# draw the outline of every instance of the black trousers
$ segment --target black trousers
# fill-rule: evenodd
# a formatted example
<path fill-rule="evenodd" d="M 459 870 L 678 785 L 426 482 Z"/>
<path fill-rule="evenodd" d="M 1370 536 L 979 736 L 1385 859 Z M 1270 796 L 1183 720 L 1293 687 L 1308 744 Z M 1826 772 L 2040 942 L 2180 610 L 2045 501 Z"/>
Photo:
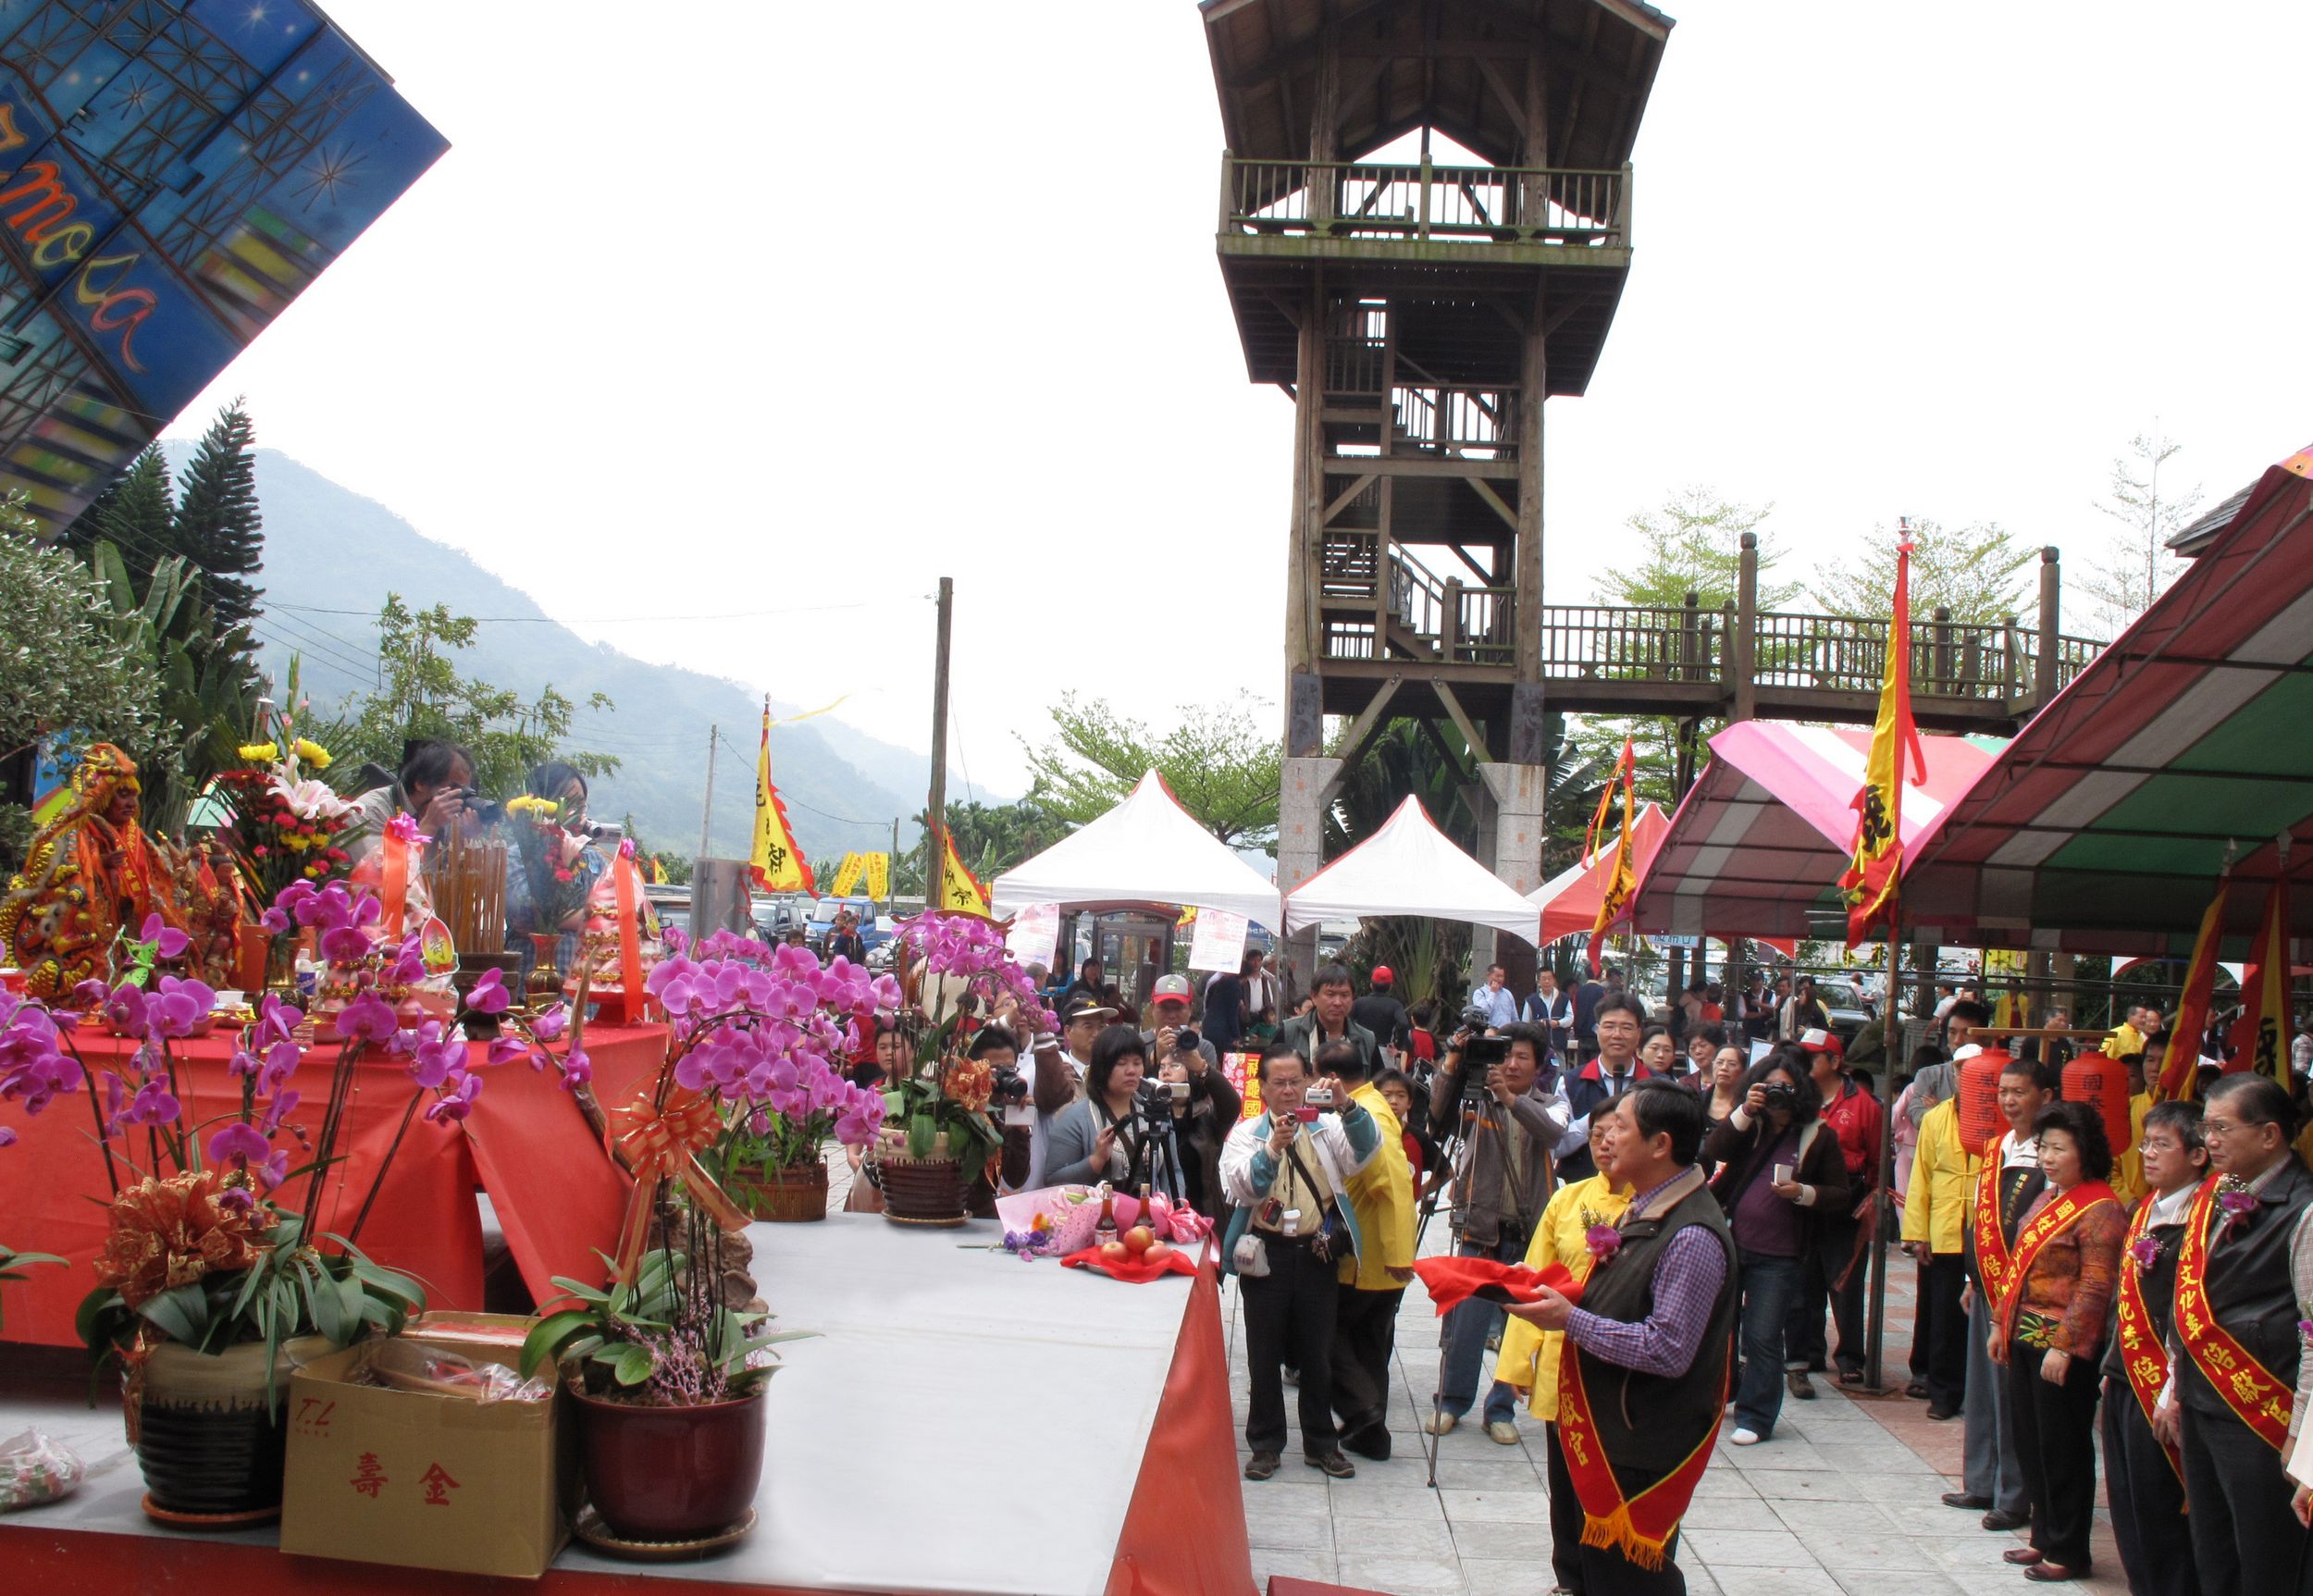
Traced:
<path fill-rule="evenodd" d="M 1966 1278 L 1963 1256 L 1956 1254 L 1935 1255 L 1922 1269 L 1916 1308 L 1915 1343 L 1924 1339 L 1926 1366 L 1922 1377 L 1928 1386 L 1931 1404 L 1956 1412 L 1964 1408 L 1969 1316 L 1960 1306 Z"/>
<path fill-rule="evenodd" d="M 1679 1540 L 1676 1530 L 1666 1540 L 1663 1566 L 1655 1571 L 1643 1568 L 1631 1562 L 1618 1548 L 1586 1547 L 1580 1543 L 1585 1517 L 1559 1445 L 1558 1428 L 1554 1421 L 1545 1428 L 1546 1465 L 1552 1540 L 1552 1560 L 1555 1586 L 1583 1596 L 1686 1596 L 1685 1576 L 1674 1560 Z M 1621 1476 L 1627 1496 L 1634 1496 L 1661 1478 L 1665 1471 Z"/>
<path fill-rule="evenodd" d="M 1559 1427 L 1553 1420 L 1544 1425 L 1545 1464 L 1552 1542 L 1551 1558 L 1555 1588 L 1587 1596 L 1582 1577 L 1581 1540 L 1584 1518 L 1559 1442 Z"/>
<path fill-rule="evenodd" d="M 2030 1544 L 2049 1563 L 2072 1570 L 2088 1567 L 2096 1482 L 2095 1429 L 2100 1383 L 2099 1358 L 2072 1357 L 2060 1386 L 2042 1379 L 2043 1353 L 2012 1343 L 2005 1374 L 2020 1464 L 2031 1511 Z"/>
<path fill-rule="evenodd" d="M 1827 1368 L 1831 1361 L 1826 1345 L 1826 1306 L 1838 1332 L 1837 1366 L 1841 1372 L 1860 1374 L 1866 1367 L 1862 1304 L 1868 1270 L 1862 1260 L 1851 1268 L 1861 1222 L 1845 1214 L 1824 1217 L 1818 1223 L 1815 1240 L 1807 1256 L 1803 1281 L 1787 1320 L 1785 1341 L 1785 1362 L 1787 1367 Z M 1848 1277 L 1846 1286 L 1835 1292 L 1830 1286 L 1844 1271 Z"/>
<path fill-rule="evenodd" d="M 1333 1264 L 1318 1264 L 1305 1245 L 1271 1236 L 1265 1239 L 1271 1272 L 1262 1277 L 1240 1276 L 1250 1376 L 1250 1405 L 1245 1432 L 1247 1446 L 1254 1452 L 1282 1453 L 1287 1435 L 1280 1369 L 1288 1365 L 1299 1369 L 1298 1407 L 1305 1454 L 1314 1456 L 1335 1449 L 1338 1439 L 1332 1417 L 1331 1354 L 1339 1288 Z"/>
<path fill-rule="evenodd" d="M 2255 1596 L 2294 1588 L 2307 1535 L 2289 1507 L 2293 1488 L 2274 1450 L 2234 1417 L 2205 1414 L 2189 1404 L 2183 1407 L 2182 1445 L 2185 1493 L 2191 1505 L 2187 1519 L 2193 1555 L 2203 1589 L 2221 1596 Z"/>
<path fill-rule="evenodd" d="M 1914 1325 L 1908 1360 L 1908 1371 L 1914 1381 L 1925 1381 L 1930 1367 L 1930 1327 L 1925 1306 L 1928 1291 L 1929 1266 L 1925 1262 L 1915 1263 L 1915 1302 Z"/>
<path fill-rule="evenodd" d="M 2106 1378 L 2102 1417 L 2103 1470 L 2113 1533 L 2130 1591 L 2135 1596 L 2200 1596 L 2201 1586 L 2193 1559 L 2182 1479 L 2153 1432 L 2131 1387 L 2123 1378 Z"/>
<path fill-rule="evenodd" d="M 1377 1424 L 1386 1427 L 1390 1363 L 1393 1352 L 1397 1313 L 1404 1290 L 1368 1291 L 1340 1287 L 1332 1343 L 1333 1403 L 1341 1417 L 1342 1433 L 1350 1435 Z"/>

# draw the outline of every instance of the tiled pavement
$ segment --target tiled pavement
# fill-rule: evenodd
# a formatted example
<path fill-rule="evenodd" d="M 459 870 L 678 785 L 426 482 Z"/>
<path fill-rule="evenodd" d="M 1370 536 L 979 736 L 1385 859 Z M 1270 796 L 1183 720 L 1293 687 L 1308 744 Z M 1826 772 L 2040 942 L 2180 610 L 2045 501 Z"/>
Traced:
<path fill-rule="evenodd" d="M 1942 1506 L 1937 1496 L 1959 1486 L 1961 1422 L 1930 1423 L 1920 1401 L 1849 1398 L 1820 1376 L 1815 1402 L 1787 1402 L 1773 1440 L 1738 1452 L 1721 1441 L 1687 1518 L 1677 1559 L 1694 1596 L 2017 1596 L 2028 1584 L 1999 1558 L 2022 1537 L 1983 1531 L 1973 1515 Z M 1243 1484 L 1256 1576 L 1296 1575 L 1401 1596 L 1540 1596 L 1552 1587 L 1540 1426 L 1523 1417 L 1519 1447 L 1499 1446 L 1469 1421 L 1439 1442 L 1438 1490 L 1428 1489 L 1417 1413 L 1426 1415 L 1438 1367 L 1438 1320 L 1418 1281 L 1408 1290 L 1399 1321 L 1401 1372 L 1390 1410 L 1393 1456 L 1382 1464 L 1356 1458 L 1357 1478 L 1333 1482 L 1301 1465 L 1297 1434 L 1275 1479 Z M 1890 1273 L 1889 1367 L 1900 1378 L 1910 1345 L 1911 1265 L 1897 1254 Z M 2095 1553 L 2097 1577 L 2072 1587 L 2088 1596 L 2124 1596 L 2125 1588 L 2100 1507 Z M 1241 1462 L 1246 1385 L 1234 1288 L 1225 1293 Z"/>

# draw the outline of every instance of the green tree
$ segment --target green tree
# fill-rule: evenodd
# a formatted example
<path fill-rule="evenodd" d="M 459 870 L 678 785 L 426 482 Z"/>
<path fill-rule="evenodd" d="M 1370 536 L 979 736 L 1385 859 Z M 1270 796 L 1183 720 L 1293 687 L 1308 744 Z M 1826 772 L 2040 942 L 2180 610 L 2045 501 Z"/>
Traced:
<path fill-rule="evenodd" d="M 390 593 L 378 616 L 380 687 L 352 706 L 353 751 L 388 769 L 398 768 L 406 740 L 426 737 L 447 738 L 471 749 L 476 761 L 476 784 L 487 794 L 501 797 L 517 793 L 532 766 L 550 758 L 563 758 L 589 776 L 615 771 L 620 761 L 613 756 L 563 748 L 577 704 L 550 685 L 526 702 L 518 692 L 458 675 L 452 654 L 473 644 L 477 624 L 440 604 L 413 611 L 397 593 Z M 587 701 L 592 709 L 612 708 L 607 695 L 593 693 Z"/>
<path fill-rule="evenodd" d="M 1637 512 L 1625 523 L 1639 552 L 1635 562 L 1609 570 L 1596 584 L 1600 602 L 1631 608 L 1683 611 L 1692 596 L 1699 627 L 1723 628 L 1726 606 L 1738 600 L 1742 535 L 1756 535 L 1759 575 L 1757 605 L 1763 612 L 1782 609 L 1793 601 L 1800 588 L 1768 579 L 1783 552 L 1763 526 L 1773 506 L 1748 506 L 1720 498 L 1709 488 L 1697 486 L 1673 492 L 1655 510 Z M 1595 768 L 1599 781 L 1612 769 L 1627 738 L 1635 746 L 1637 793 L 1641 800 L 1674 805 L 1679 797 L 1677 777 L 1684 752 L 1690 769 L 1700 767 L 1702 744 L 1725 724 L 1720 719 L 1687 720 L 1664 716 L 1585 716 L 1571 728 L 1568 769 Z M 1660 653 L 1670 659 L 1684 643 L 1682 613 L 1676 629 L 1664 628 Z M 1603 675 L 1640 674 L 1660 667 L 1651 658 L 1627 666 L 1606 665 Z M 1576 828 L 1577 844 L 1589 810 L 1586 808 Z"/>
<path fill-rule="evenodd" d="M 43 736 L 70 731 L 85 740 L 111 740 L 135 751 L 155 724 L 159 684 L 150 662 L 115 631 L 113 611 L 105 585 L 66 550 L 41 546 L 20 494 L 0 500 L 0 755 L 14 754 Z M 0 805 L 0 850 L 15 859 L 28 835 L 27 813 L 20 806 Z"/>
<path fill-rule="evenodd" d="M 263 556 L 262 518 L 255 484 L 253 427 L 242 400 L 237 398 L 212 422 L 185 468 L 174 518 L 173 549 L 186 556 L 202 574 L 205 595 L 220 624 L 229 627 L 253 619 L 263 591 L 248 580 L 261 571 Z"/>
<path fill-rule="evenodd" d="M 1161 734 L 1120 714 L 1100 699 L 1084 705 L 1067 693 L 1051 711 L 1057 734 L 1042 747 L 1027 749 L 1040 771 L 1029 798 L 1070 827 L 1086 823 L 1119 802 L 1150 769 L 1157 771 L 1188 812 L 1223 842 L 1238 847 L 1273 847 L 1279 815 L 1281 749 L 1278 734 L 1263 725 L 1253 696 L 1242 694 L 1231 703 L 1181 706 L 1178 724 Z"/>
<path fill-rule="evenodd" d="M 179 551 L 175 541 L 173 496 L 167 463 L 158 446 L 148 446 L 74 521 L 62 541 L 85 559 L 99 541 L 110 541 L 118 550 L 133 586 L 142 591 L 158 563 Z"/>
<path fill-rule="evenodd" d="M 1910 569 L 1909 607 L 1914 623 L 1930 619 L 1939 608 L 1948 609 L 1952 622 L 1994 626 L 2037 609 L 2025 601 L 2025 573 L 2039 552 L 1994 522 L 1950 528 L 1931 519 L 1911 523 L 1914 548 Z M 1899 527 L 1877 527 L 1836 564 L 1818 574 L 1816 587 L 1834 614 L 1885 620 L 1891 615 L 1897 546 L 1903 535 Z"/>
<path fill-rule="evenodd" d="M 2161 594 L 2183 568 L 2183 562 L 2167 546 L 2191 521 L 2203 498 L 2201 488 L 2182 489 L 2163 480 L 2162 469 L 2183 447 L 2157 431 L 2133 437 L 2124 454 L 2112 460 L 2108 496 L 2094 507 L 2118 526 L 2104 554 L 2075 580 L 2090 602 L 2088 625 L 2102 637 L 2116 637 Z"/>

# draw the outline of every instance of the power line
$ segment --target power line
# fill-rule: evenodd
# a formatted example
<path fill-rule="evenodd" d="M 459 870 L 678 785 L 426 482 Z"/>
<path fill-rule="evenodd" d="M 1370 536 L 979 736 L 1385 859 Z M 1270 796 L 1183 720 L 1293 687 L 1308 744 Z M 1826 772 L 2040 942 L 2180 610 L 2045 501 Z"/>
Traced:
<path fill-rule="evenodd" d="M 820 810 L 805 801 L 783 792 L 780 797 L 783 804 L 802 810 L 816 816 L 845 825 L 883 827 L 889 824 L 889 819 L 869 820 L 840 816 Z M 744 753 L 730 738 L 727 735 L 717 732 L 718 739 L 737 758 Z"/>
<path fill-rule="evenodd" d="M 518 624 L 566 625 L 736 620 L 787 615 L 853 611 L 871 607 L 869 600 L 847 603 L 706 613 L 601 616 L 514 615 L 460 617 L 482 624 Z M 282 604 L 278 607 L 308 613 L 344 615 L 371 615 L 374 611 Z"/>

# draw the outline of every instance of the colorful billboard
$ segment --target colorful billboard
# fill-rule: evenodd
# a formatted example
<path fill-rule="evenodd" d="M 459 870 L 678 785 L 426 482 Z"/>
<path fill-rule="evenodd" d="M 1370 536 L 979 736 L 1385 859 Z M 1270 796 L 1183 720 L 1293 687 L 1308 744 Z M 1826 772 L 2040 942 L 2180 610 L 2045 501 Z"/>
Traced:
<path fill-rule="evenodd" d="M 396 93 L 382 71 L 317 11 L 295 0 L 0 0 L 0 491 L 21 489 L 43 536 L 54 536 L 447 148 L 446 141 Z"/>

